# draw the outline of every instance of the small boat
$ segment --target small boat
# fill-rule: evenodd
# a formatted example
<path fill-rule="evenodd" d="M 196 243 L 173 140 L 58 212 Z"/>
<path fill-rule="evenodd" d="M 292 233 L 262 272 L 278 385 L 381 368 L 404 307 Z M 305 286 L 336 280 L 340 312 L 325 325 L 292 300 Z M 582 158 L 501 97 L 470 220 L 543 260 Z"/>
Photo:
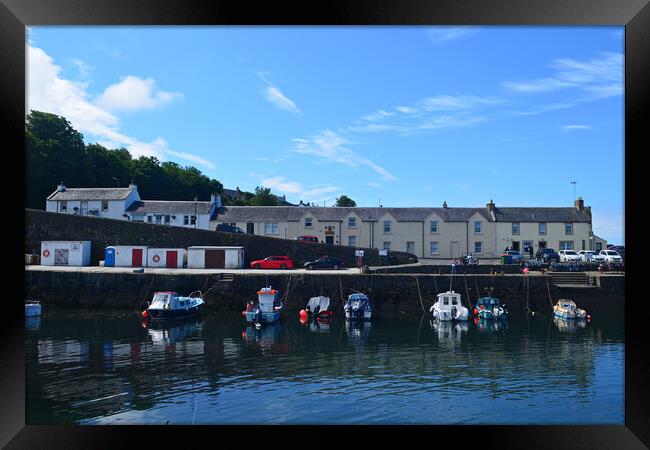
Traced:
<path fill-rule="evenodd" d="M 553 310 L 555 316 L 564 319 L 584 319 L 588 316 L 585 310 L 577 308 L 576 304 L 572 300 L 566 299 L 560 299 L 554 307 Z"/>
<path fill-rule="evenodd" d="M 163 320 L 182 319 L 194 316 L 200 313 L 205 304 L 201 296 L 201 291 L 193 291 L 188 297 L 181 297 L 175 292 L 167 291 L 169 292 L 155 292 L 151 303 L 148 307 L 142 314 L 145 319 L 156 320 Z"/>
<path fill-rule="evenodd" d="M 258 298 L 258 303 L 249 302 L 244 312 L 247 322 L 262 323 L 273 323 L 280 319 L 281 313 L 284 305 L 281 298 L 279 291 L 270 287 L 264 287 L 257 292 Z"/>
<path fill-rule="evenodd" d="M 41 316 L 41 306 L 40 302 L 36 301 L 29 300 L 25 302 L 25 316 L 28 317 L 32 317 Z"/>
<path fill-rule="evenodd" d="M 462 306 L 461 295 L 453 291 L 447 291 L 437 295 L 437 300 L 430 309 L 434 319 L 445 321 L 467 321 L 469 317 L 469 312 L 467 308 Z"/>
<path fill-rule="evenodd" d="M 333 311 L 329 310 L 330 302 L 330 298 L 326 296 L 318 296 L 310 298 L 310 299 L 304 311 L 306 312 L 308 318 L 323 318 L 328 317 L 333 315 Z"/>
<path fill-rule="evenodd" d="M 346 320 L 370 320 L 372 313 L 372 306 L 369 298 L 364 293 L 356 293 L 349 295 L 344 307 L 345 316 Z"/>
<path fill-rule="evenodd" d="M 501 305 L 499 299 L 492 297 L 480 297 L 477 301 L 475 312 L 480 318 L 485 319 L 507 319 L 508 311 L 504 309 L 505 305 Z"/>

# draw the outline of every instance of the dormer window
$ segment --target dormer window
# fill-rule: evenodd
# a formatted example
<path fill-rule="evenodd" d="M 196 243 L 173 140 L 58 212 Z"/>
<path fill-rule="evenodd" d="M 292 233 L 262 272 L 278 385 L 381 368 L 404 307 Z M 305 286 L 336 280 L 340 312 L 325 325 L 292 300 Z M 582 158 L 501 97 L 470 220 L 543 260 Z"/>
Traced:
<path fill-rule="evenodd" d="M 348 220 L 348 227 L 351 228 L 356 228 L 356 218 L 354 217 L 349 217 Z"/>
<path fill-rule="evenodd" d="M 306 217 L 305 220 L 305 227 L 310 228 L 308 227 L 312 227 L 312 218 L 310 217 Z"/>

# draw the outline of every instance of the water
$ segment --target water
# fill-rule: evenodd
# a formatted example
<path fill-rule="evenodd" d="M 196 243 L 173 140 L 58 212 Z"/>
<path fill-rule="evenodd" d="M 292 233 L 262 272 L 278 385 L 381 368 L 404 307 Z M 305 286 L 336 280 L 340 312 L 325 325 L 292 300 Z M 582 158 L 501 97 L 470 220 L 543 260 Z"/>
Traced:
<path fill-rule="evenodd" d="M 70 423 L 93 424 L 451 424 L 624 424 L 624 314 L 600 312 L 583 328 L 541 317 L 528 318 L 523 314 L 511 316 L 506 325 L 481 322 L 458 325 L 430 323 L 429 318 L 404 315 L 380 316 L 365 325 L 350 327 L 339 317 L 319 327 L 300 325 L 297 314 L 287 314 L 279 324 L 258 330 L 247 328 L 240 314 L 210 312 L 199 319 L 169 326 L 144 328 L 139 319 L 129 312 L 93 313 L 69 310 L 45 313 L 42 318 L 31 318 L 26 324 L 27 424 Z"/>

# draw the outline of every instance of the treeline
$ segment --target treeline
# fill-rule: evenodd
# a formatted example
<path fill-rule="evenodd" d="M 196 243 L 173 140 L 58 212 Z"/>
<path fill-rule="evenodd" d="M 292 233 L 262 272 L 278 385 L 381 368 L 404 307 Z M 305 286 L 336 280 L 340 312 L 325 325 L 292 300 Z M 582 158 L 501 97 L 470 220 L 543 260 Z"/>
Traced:
<path fill-rule="evenodd" d="M 182 166 L 173 162 L 161 162 L 157 158 L 144 156 L 134 159 L 126 148 L 108 149 L 98 144 L 85 144 L 82 135 L 63 117 L 41 111 L 31 111 L 26 117 L 25 125 L 26 141 L 26 208 L 45 209 L 45 200 L 62 180 L 67 187 L 126 187 L 132 181 L 137 185 L 141 198 L 155 200 L 193 200 L 197 195 L 200 201 L 208 201 L 212 192 L 223 193 L 223 186 L 219 181 L 210 178 L 194 167 Z M 243 192 L 241 198 L 234 200 L 222 195 L 223 204 L 264 205 L 274 205 L 278 203 L 277 197 L 271 193 L 270 189 L 258 188 L 255 194 Z"/>

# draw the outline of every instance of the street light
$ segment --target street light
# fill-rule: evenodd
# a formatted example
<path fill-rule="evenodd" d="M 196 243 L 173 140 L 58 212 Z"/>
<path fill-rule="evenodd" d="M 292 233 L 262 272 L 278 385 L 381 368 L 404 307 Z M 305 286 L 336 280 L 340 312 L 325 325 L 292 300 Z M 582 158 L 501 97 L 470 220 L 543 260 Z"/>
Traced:
<path fill-rule="evenodd" d="M 198 201 L 198 195 L 196 195 L 194 199 L 195 205 L 195 210 L 194 221 L 195 221 L 194 226 L 195 230 L 197 227 L 197 223 L 198 219 L 197 215 Z"/>

